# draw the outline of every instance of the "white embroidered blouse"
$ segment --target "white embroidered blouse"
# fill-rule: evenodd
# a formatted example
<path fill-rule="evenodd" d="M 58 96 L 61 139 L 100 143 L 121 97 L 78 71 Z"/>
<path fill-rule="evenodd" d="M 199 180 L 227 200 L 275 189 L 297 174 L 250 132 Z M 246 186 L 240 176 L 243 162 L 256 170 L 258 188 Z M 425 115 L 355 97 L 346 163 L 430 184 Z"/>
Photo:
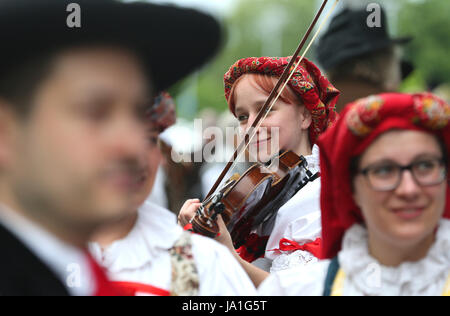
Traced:
<path fill-rule="evenodd" d="M 264 258 L 256 260 L 254 264 L 267 271 L 273 272 L 300 266 L 306 265 L 313 262 L 317 262 L 317 258 L 308 251 L 300 250 L 285 252 L 271 251 L 271 250 L 280 248 L 280 241 L 284 238 L 295 242 L 301 245 L 314 242 L 316 239 L 321 237 L 320 189 L 320 177 L 312 182 L 309 183 L 298 192 L 284 205 L 278 211 L 272 231 L 261 235 L 266 235 L 270 234 L 267 244 Z M 304 157 L 307 161 L 309 170 L 314 174 L 320 170 L 319 163 L 319 149 L 317 145 L 313 145 L 312 154 Z"/>
<path fill-rule="evenodd" d="M 437 296 L 443 294 L 450 272 L 450 220 L 441 219 L 435 241 L 425 258 L 416 262 L 406 262 L 396 267 L 388 267 L 380 265 L 369 253 L 367 245 L 367 231 L 363 226 L 356 224 L 347 231 L 344 237 L 342 249 L 338 255 L 340 266 L 346 276 L 343 288 L 343 295 L 355 295 L 376 296 L 380 295 L 395 296 Z M 261 285 L 258 290 L 260 295 L 307 296 L 323 295 L 324 285 L 330 260 L 324 260 L 313 264 L 272 274 Z"/>

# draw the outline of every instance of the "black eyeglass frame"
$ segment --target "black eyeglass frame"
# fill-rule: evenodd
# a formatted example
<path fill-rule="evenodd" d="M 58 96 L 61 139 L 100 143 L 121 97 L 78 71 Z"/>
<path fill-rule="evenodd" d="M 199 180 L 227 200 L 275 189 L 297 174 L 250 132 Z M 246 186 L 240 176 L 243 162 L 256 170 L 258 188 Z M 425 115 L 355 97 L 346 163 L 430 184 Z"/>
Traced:
<path fill-rule="evenodd" d="M 356 173 L 364 175 L 373 190 L 380 192 L 385 192 L 392 191 L 396 190 L 402 181 L 403 173 L 407 170 L 410 172 L 414 180 L 419 186 L 424 187 L 432 186 L 440 184 L 446 180 L 448 170 L 444 158 L 434 158 L 432 159 L 427 159 L 430 161 L 437 162 L 442 167 L 442 178 L 438 181 L 431 183 L 424 184 L 417 178 L 413 168 L 416 165 L 425 161 L 417 161 L 405 166 L 398 165 L 394 163 L 391 164 L 399 169 L 396 170 L 400 171 L 398 174 L 398 179 L 396 184 L 392 188 L 382 189 L 376 188 L 371 181 L 369 176 L 369 172 L 375 168 L 380 166 L 369 166 L 362 169 Z"/>

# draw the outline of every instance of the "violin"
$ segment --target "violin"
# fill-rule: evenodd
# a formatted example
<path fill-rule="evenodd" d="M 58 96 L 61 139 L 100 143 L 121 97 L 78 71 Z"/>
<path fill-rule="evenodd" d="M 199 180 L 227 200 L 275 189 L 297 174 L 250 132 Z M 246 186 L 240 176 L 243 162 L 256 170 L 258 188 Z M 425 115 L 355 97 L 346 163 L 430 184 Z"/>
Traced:
<path fill-rule="evenodd" d="M 257 163 L 251 167 L 241 176 L 236 174 L 227 181 L 222 189 L 204 201 L 191 222 L 194 232 L 213 238 L 217 236 L 219 229 L 216 220 L 218 215 L 221 215 L 231 235 L 235 248 L 239 248 L 243 244 L 253 228 L 264 222 L 268 221 L 275 213 L 283 205 L 304 186 L 318 177 L 319 173 L 313 175 L 307 168 L 307 161 L 303 156 L 299 156 L 291 151 L 285 151 L 275 157 L 267 164 Z"/>
<path fill-rule="evenodd" d="M 307 163 L 305 157 L 296 155 L 293 151 L 283 151 L 271 159 L 267 164 L 257 163 L 252 166 L 242 175 L 236 174 L 226 181 L 218 191 L 219 186 L 228 172 L 245 150 L 266 117 L 286 86 L 291 77 L 334 9 L 339 0 L 335 0 L 334 5 L 320 26 L 301 58 L 297 58 L 329 0 L 325 0 L 292 57 L 249 130 L 251 134 L 246 134 L 243 141 L 239 145 L 228 163 L 191 221 L 193 232 L 212 238 L 217 236 L 219 229 L 216 219 L 221 215 L 230 233 L 235 248 L 239 247 L 245 243 L 246 238 L 252 230 L 262 223 L 267 223 L 278 211 L 281 207 L 309 182 L 313 181 L 319 177 L 319 172 L 313 175 L 307 168 Z"/>

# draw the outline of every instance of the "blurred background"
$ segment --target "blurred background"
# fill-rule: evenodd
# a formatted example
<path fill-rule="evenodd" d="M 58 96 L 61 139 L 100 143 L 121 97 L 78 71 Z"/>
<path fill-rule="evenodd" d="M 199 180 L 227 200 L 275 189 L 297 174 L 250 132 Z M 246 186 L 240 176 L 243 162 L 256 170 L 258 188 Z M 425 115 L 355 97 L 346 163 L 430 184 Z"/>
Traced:
<path fill-rule="evenodd" d="M 189 120 L 198 117 L 204 109 L 211 109 L 218 113 L 227 109 L 223 93 L 223 75 L 231 64 L 240 58 L 252 56 L 287 56 L 293 53 L 322 1 L 318 0 L 148 0 L 157 3 L 171 3 L 179 6 L 192 7 L 211 13 L 224 22 L 228 38 L 218 57 L 204 69 L 173 88 L 171 94 L 182 107 L 178 107 L 178 116 Z M 366 8 L 369 3 L 378 3 L 386 10 L 390 35 L 394 37 L 412 36 L 413 40 L 403 47 L 405 58 L 414 65 L 414 70 L 403 82 L 400 89 L 405 92 L 422 91 L 450 82 L 450 1 L 438 0 L 341 0 L 335 14 L 345 7 Z M 313 48 L 307 55 L 312 61 L 317 62 Z M 328 7 L 335 1 L 330 0 Z"/>
<path fill-rule="evenodd" d="M 292 55 L 323 0 L 147 0 L 156 3 L 167 3 L 179 6 L 195 8 L 210 13 L 223 22 L 227 35 L 224 45 L 218 56 L 204 68 L 169 90 L 176 103 L 178 122 L 174 129 L 189 128 L 195 118 L 202 118 L 204 123 L 203 129 L 209 126 L 219 126 L 223 128 L 235 124 L 228 112 L 223 89 L 223 75 L 234 62 L 240 58 L 254 56 L 285 56 Z M 410 41 L 400 47 L 402 58 L 410 64 L 411 68 L 406 76 L 402 77 L 401 83 L 397 90 L 404 92 L 433 91 L 450 102 L 450 1 L 442 0 L 341 0 L 333 16 L 346 8 L 357 9 L 366 9 L 368 4 L 377 3 L 383 7 L 387 15 L 389 35 L 394 38 L 405 37 L 413 37 Z M 166 206 L 176 212 L 184 198 L 202 197 L 221 167 L 214 171 L 199 164 L 191 164 L 187 167 L 195 179 L 196 184 L 188 183 L 185 189 L 179 186 L 178 202 L 169 202 Z M 194 138 L 202 137 L 192 132 L 192 145 L 187 141 L 178 142 L 173 138 L 177 133 L 172 130 L 171 135 L 166 137 L 167 144 L 172 147 L 184 146 L 178 150 L 194 152 L 202 148 Z M 317 47 L 313 47 L 306 56 L 325 71 L 321 66 L 316 56 Z M 334 1 L 330 0 L 326 9 L 330 9 Z M 177 135 L 187 135 L 184 131 Z"/>

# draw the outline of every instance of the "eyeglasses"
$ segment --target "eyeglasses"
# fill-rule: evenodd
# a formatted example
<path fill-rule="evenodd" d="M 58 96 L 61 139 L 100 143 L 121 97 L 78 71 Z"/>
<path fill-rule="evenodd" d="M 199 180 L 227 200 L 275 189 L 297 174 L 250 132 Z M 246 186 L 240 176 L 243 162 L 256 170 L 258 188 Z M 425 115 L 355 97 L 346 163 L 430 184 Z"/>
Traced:
<path fill-rule="evenodd" d="M 416 183 L 420 186 L 432 186 L 442 183 L 446 178 L 447 172 L 443 158 L 427 158 L 425 159 L 418 160 L 406 166 L 401 166 L 392 162 L 387 162 L 367 167 L 359 171 L 358 173 L 362 174 L 367 178 L 369 183 L 373 190 L 378 191 L 393 191 L 400 185 L 403 173 L 406 170 L 410 171 Z"/>

